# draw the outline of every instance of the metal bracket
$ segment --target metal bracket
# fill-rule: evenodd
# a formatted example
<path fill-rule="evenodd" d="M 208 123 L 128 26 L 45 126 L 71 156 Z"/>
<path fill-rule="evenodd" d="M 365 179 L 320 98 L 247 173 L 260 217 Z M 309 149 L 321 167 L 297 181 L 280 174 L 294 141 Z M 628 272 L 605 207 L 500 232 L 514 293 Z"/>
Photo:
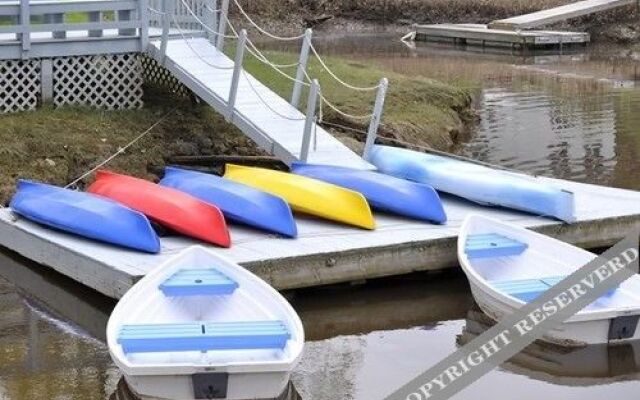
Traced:
<path fill-rule="evenodd" d="M 640 316 L 638 314 L 633 316 L 621 316 L 610 320 L 608 339 L 610 341 L 612 341 L 624 339 L 628 339 L 634 337 Z"/>
<path fill-rule="evenodd" d="M 219 399 L 227 397 L 228 379 L 228 373 L 200 373 L 192 375 L 193 391 L 195 399 Z"/>

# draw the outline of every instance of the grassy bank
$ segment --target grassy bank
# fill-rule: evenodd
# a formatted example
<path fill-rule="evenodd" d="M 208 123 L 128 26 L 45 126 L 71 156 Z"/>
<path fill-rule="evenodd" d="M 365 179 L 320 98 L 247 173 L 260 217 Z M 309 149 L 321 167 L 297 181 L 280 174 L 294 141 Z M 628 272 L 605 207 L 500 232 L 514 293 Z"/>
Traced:
<path fill-rule="evenodd" d="M 5 205 L 14 191 L 16 179 L 25 178 L 65 185 L 116 151 L 149 127 L 171 109 L 176 108 L 174 114 L 111 163 L 109 168 L 152 179 L 152 171 L 165 164 L 167 158 L 174 156 L 213 155 L 250 155 L 263 154 L 256 146 L 205 104 L 197 104 L 188 99 L 180 98 L 156 88 L 146 88 L 145 93 L 145 106 L 142 110 L 120 111 L 101 111 L 85 108 L 68 108 L 54 109 L 46 106 L 35 111 L 0 116 L 0 139 L 4 145 L 0 149 L 0 202 Z M 345 80 L 361 85 L 375 84 L 384 74 L 390 78 L 390 87 L 384 118 L 383 135 L 438 148 L 446 148 L 454 142 L 452 136 L 464 131 L 471 100 L 468 92 L 431 80 L 388 73 L 355 63 L 332 59 L 329 65 Z M 311 62 L 310 74 L 320 78 L 324 95 L 347 112 L 359 114 L 370 113 L 375 94 L 346 91 L 321 70 L 318 64 Z M 292 83 L 248 56 L 246 63 L 248 69 L 287 99 L 290 95 Z M 367 128 L 365 123 L 345 119 L 326 109 L 325 120 L 360 130 Z M 350 130 L 334 132 L 344 141 L 357 149 L 363 136 Z M 295 57 L 286 53 L 266 53 L 275 63 L 290 63 Z"/>

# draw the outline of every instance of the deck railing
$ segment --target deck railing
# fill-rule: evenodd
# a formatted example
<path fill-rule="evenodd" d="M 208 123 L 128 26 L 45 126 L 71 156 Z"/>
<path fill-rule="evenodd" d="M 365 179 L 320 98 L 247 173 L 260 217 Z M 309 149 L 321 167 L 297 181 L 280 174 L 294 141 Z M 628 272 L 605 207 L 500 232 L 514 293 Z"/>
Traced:
<path fill-rule="evenodd" d="M 148 0 L 71 0 L 61 1 L 39 0 L 0 1 L 0 59 L 43 57 L 90 54 L 94 52 L 139 51 L 146 48 L 148 41 Z M 87 46 L 86 40 L 94 41 L 95 46 Z"/>

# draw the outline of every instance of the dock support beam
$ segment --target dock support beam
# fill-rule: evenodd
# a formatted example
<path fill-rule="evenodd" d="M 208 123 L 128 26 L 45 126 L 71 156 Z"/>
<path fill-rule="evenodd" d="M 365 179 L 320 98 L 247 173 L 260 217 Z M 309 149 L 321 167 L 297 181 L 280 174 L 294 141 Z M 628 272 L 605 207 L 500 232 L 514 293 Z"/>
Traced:
<path fill-rule="evenodd" d="M 222 0 L 222 6 L 220 12 L 218 13 L 219 17 L 218 24 L 218 36 L 216 46 L 219 51 L 223 51 L 224 47 L 224 42 L 226 33 L 226 29 L 228 14 L 229 4 L 229 0 Z"/>
<path fill-rule="evenodd" d="M 314 79 L 311 84 L 307 105 L 306 117 L 299 160 L 306 163 L 308 159 L 309 149 L 311 141 L 311 135 L 316 123 L 315 114 L 317 101 L 320 89 L 318 80 Z"/>
<path fill-rule="evenodd" d="M 218 32 L 217 0 L 205 0 L 204 5 L 204 13 L 205 17 L 203 19 L 209 29 L 205 29 L 207 37 L 211 43 L 215 44 L 217 39 L 217 35 L 213 32 Z"/>
<path fill-rule="evenodd" d="M 162 16 L 163 20 L 162 29 L 162 33 L 160 50 L 161 60 L 161 64 L 164 65 L 165 61 L 168 38 L 171 25 L 171 19 L 173 15 L 174 11 L 173 6 L 175 1 L 171 0 L 162 0 L 162 12 L 164 13 Z"/>
<path fill-rule="evenodd" d="M 149 26 L 149 19 L 148 0 L 140 0 L 138 6 L 138 18 L 142 24 L 139 30 L 140 34 L 141 49 L 144 53 L 147 49 L 149 41 L 149 32 L 148 34 Z"/>
<path fill-rule="evenodd" d="M 243 60 L 247 37 L 247 31 L 244 29 L 240 31 L 238 39 L 235 57 L 235 61 L 227 107 L 228 107 L 227 115 L 227 119 L 230 123 L 234 117 L 235 103 L 236 100 L 240 75 L 243 69 Z"/>
<path fill-rule="evenodd" d="M 379 85 L 373 112 L 368 130 L 365 144 L 363 152 L 363 160 L 368 161 L 371 149 L 375 143 L 380 122 L 383 111 L 386 94 L 388 86 L 388 78 L 382 78 Z"/>
<path fill-rule="evenodd" d="M 294 108 L 298 108 L 302 90 L 302 82 L 304 81 L 312 38 L 312 29 L 308 28 L 305 32 L 303 40 L 297 68 L 296 79 L 294 83 L 291 100 L 290 103 Z"/>
<path fill-rule="evenodd" d="M 21 45 L 23 54 L 22 58 L 29 58 L 26 54 L 30 49 L 31 44 L 30 41 L 30 17 L 29 0 L 20 0 L 20 18 L 19 22 L 22 29 L 22 32 L 20 36 Z"/>

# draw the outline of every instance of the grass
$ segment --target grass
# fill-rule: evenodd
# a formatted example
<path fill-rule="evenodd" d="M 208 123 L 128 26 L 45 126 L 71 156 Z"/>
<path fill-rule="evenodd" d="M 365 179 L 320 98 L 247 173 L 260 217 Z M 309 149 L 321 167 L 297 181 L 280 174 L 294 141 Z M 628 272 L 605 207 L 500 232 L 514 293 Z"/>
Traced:
<path fill-rule="evenodd" d="M 442 149 L 446 149 L 452 146 L 456 134 L 464 131 L 471 117 L 468 113 L 471 102 L 469 91 L 424 77 L 412 77 L 337 58 L 327 58 L 326 62 L 339 78 L 353 85 L 364 87 L 376 85 L 383 76 L 389 78 L 389 88 L 386 98 L 380 135 L 399 139 L 417 144 L 426 145 Z M 360 92 L 345 88 L 327 73 L 315 58 L 311 58 L 308 64 L 309 75 L 319 80 L 323 95 L 341 110 L 354 115 L 366 115 L 372 113 L 376 92 Z M 290 98 L 293 83 L 252 56 L 246 55 L 244 67 L 273 90 L 285 98 Z M 345 125 L 360 130 L 366 130 L 369 120 L 357 120 L 345 118 L 326 106 L 323 108 L 325 121 Z M 297 55 L 278 51 L 266 51 L 265 56 L 276 64 L 289 64 L 297 61 Z M 304 111 L 308 90 L 304 91 L 302 109 Z M 295 75 L 295 68 L 290 68 L 285 71 L 291 75 Z"/>
<path fill-rule="evenodd" d="M 145 107 L 139 110 L 103 111 L 88 108 L 74 107 L 53 108 L 45 106 L 35 111 L 4 115 L 0 117 L 0 140 L 3 144 L 0 151 L 0 204 L 6 204 L 12 195 L 18 178 L 32 179 L 63 186 L 108 157 L 149 127 L 171 109 L 177 107 L 176 111 L 164 122 L 119 157 L 115 158 L 108 168 L 151 179 L 156 177 L 149 172 L 150 167 L 163 166 L 166 158 L 175 155 L 225 154 L 230 153 L 244 155 L 255 154 L 260 151 L 238 131 L 207 106 L 194 104 L 187 99 L 174 98 L 171 94 L 149 87 L 146 91 Z"/>
<path fill-rule="evenodd" d="M 150 171 L 165 164 L 167 158 L 176 155 L 197 155 L 220 154 L 251 155 L 262 154 L 258 148 L 205 104 L 196 104 L 155 88 L 145 88 L 145 106 L 142 110 L 106 111 L 77 107 L 54 108 L 45 106 L 35 111 L 4 115 L 0 124 L 0 172 L 0 204 L 5 204 L 12 196 L 17 178 L 23 178 L 65 185 L 112 154 L 154 123 L 171 108 L 177 107 L 175 114 L 110 164 L 108 168 L 150 179 L 156 178 Z M 471 102 L 469 92 L 426 78 L 410 77 L 377 69 L 358 63 L 332 58 L 327 60 L 333 70 L 346 81 L 363 86 L 376 84 L 382 76 L 388 76 L 390 83 L 381 131 L 382 135 L 418 144 L 446 148 L 454 142 L 452 136 L 465 129 L 465 117 Z M 362 93 L 346 90 L 323 71 L 318 62 L 309 63 L 309 75 L 320 78 L 323 94 L 339 107 L 350 113 L 366 114 L 371 113 L 375 92 Z M 291 95 L 292 83 L 251 57 L 246 57 L 245 68 L 287 99 Z M 348 120 L 325 108 L 325 121 L 349 126 L 364 131 L 368 123 Z M 265 53 L 274 63 L 291 63 L 297 59 L 293 54 L 273 51 Z M 337 136 L 354 148 L 360 147 L 349 130 L 337 132 Z M 356 135 L 356 140 L 363 141 L 363 135 Z"/>

